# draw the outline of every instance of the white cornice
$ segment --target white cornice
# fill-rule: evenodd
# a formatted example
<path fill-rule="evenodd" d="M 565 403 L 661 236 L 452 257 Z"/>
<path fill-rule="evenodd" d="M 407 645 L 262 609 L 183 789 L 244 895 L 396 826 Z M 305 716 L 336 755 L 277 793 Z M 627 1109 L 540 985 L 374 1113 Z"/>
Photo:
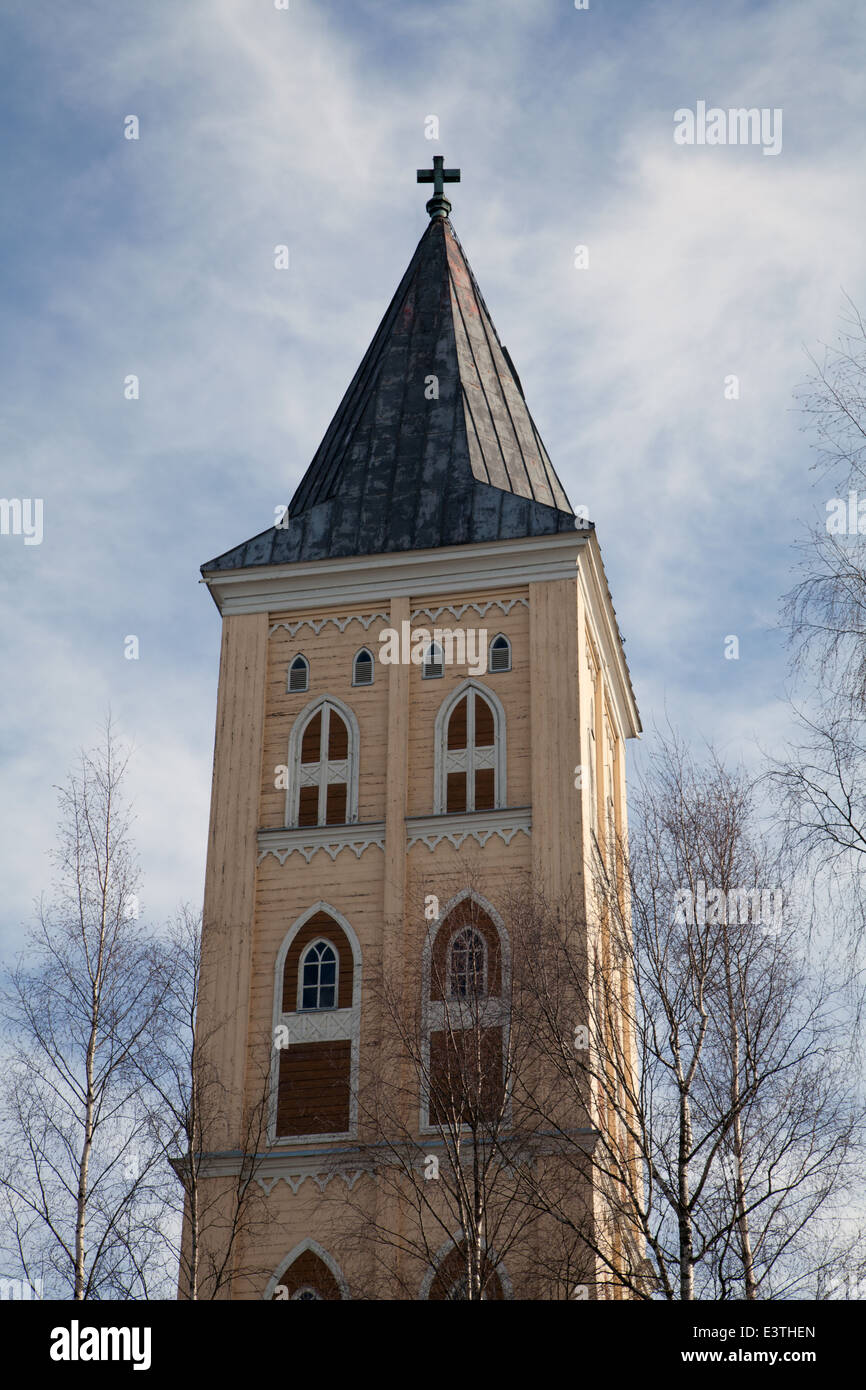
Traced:
<path fill-rule="evenodd" d="M 432 550 L 394 553 L 210 572 L 203 578 L 222 614 L 305 611 L 331 604 L 363 602 L 381 603 L 396 597 L 423 598 L 429 595 L 514 586 L 534 582 L 575 577 L 577 558 L 590 532 L 568 532 L 504 541 L 462 545 Z"/>
<path fill-rule="evenodd" d="M 308 864 L 314 854 L 322 848 L 333 861 L 341 850 L 348 848 L 354 852 L 357 859 L 371 845 L 384 851 L 385 839 L 385 822 L 373 822 L 303 828 L 260 829 L 257 838 L 259 853 L 257 862 L 261 863 L 271 853 L 283 865 L 292 853 L 299 852 Z"/>
<path fill-rule="evenodd" d="M 520 807 L 479 812 L 406 818 L 407 838 L 407 851 L 419 842 L 425 844 L 431 851 L 444 840 L 448 840 L 455 849 L 459 849 L 466 839 L 473 838 L 482 848 L 492 836 L 497 835 L 508 845 L 519 832 L 531 836 L 532 807 Z"/>
<path fill-rule="evenodd" d="M 602 648 L 602 657 L 626 737 L 640 736 L 642 729 L 639 713 L 631 682 L 615 611 L 607 582 L 598 541 L 593 532 L 592 542 L 584 548 L 580 561 L 579 568 L 588 605 L 593 618 Z"/>

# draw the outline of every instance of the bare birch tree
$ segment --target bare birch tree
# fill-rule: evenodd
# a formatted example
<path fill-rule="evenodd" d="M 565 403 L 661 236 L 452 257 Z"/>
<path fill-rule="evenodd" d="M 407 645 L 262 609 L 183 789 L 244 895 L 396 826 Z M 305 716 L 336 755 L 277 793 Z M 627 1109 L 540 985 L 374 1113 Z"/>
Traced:
<path fill-rule="evenodd" d="M 7 1258 L 14 1258 L 28 1281 L 47 1278 L 49 1293 L 78 1300 L 111 1297 L 143 1297 L 165 1272 L 160 1240 L 142 1236 L 134 1246 L 130 1237 L 141 1209 L 159 1200 L 160 1179 L 153 1156 L 130 1167 L 130 1157 L 145 1154 L 148 1112 L 140 1065 L 152 1045 L 155 1021 L 165 992 L 138 915 L 138 873 L 123 788 L 128 756 L 118 747 L 109 723 L 102 746 L 82 758 L 60 793 L 61 824 L 56 852 L 57 888 L 50 902 L 42 901 L 25 951 L 11 971 L 4 991 L 8 1055 L 3 1116 L 4 1159 L 0 1174 Z"/>
<path fill-rule="evenodd" d="M 263 1274 L 253 1252 L 269 1221 L 264 1193 L 256 1181 L 266 1151 L 269 1090 L 269 1039 L 263 1039 L 260 1083 L 243 1115 L 240 1141 L 229 1172 L 213 1172 L 214 1149 L 228 1098 L 213 1058 L 221 1030 L 215 1022 L 206 1035 L 199 1020 L 202 918 L 185 906 L 153 948 L 153 972 L 162 982 L 162 999 L 153 1048 L 141 1064 L 150 1104 L 147 1140 L 178 1179 L 170 1201 L 171 1213 L 154 1212 L 154 1234 L 161 1233 L 177 1260 L 179 1298 L 193 1301 L 228 1297 L 234 1280 Z"/>
<path fill-rule="evenodd" d="M 620 845 L 616 872 L 598 856 L 588 959 L 561 928 L 561 912 L 537 896 L 509 914 L 543 1008 L 538 1040 L 547 1070 L 559 1079 L 543 1109 L 552 1125 L 572 1093 L 575 1110 L 590 1101 L 597 1137 L 588 1162 L 610 1218 L 581 1229 L 616 1296 L 675 1299 L 805 1297 L 852 1253 L 840 1219 L 855 1184 L 859 1116 L 840 990 L 801 948 L 806 938 L 774 855 L 755 832 L 751 782 L 713 759 L 701 769 L 674 740 L 661 741 L 653 766 L 633 798 L 634 827 L 628 852 Z M 571 1229 L 573 1221 L 560 1173 L 561 1196 L 548 1184 L 532 1183 L 531 1200 Z M 562 1133 L 558 1154 L 582 1173 L 587 1156 Z M 576 1022 L 585 1030 L 576 1048 L 571 1041 Z"/>
<path fill-rule="evenodd" d="M 380 1022 L 358 1093 L 359 1122 L 371 1139 L 357 1148 L 351 1160 L 366 1168 L 371 1179 L 352 1187 L 335 1216 L 344 1247 L 352 1245 L 367 1257 L 370 1274 L 363 1297 L 424 1297 L 478 1301 L 505 1296 L 498 1268 L 507 1266 L 522 1288 L 539 1287 L 533 1254 L 542 1216 L 523 1196 L 522 1170 L 536 1162 L 539 1138 L 528 1121 L 519 1083 L 532 1059 L 534 1022 L 526 1010 L 514 1007 L 515 974 L 507 945 L 498 958 L 480 943 L 484 910 L 473 895 L 476 880 L 471 868 L 456 888 L 465 892 L 454 942 L 442 936 L 439 919 L 426 920 L 421 904 L 433 896 L 419 890 L 415 950 L 397 979 L 378 974 L 366 986 Z"/>

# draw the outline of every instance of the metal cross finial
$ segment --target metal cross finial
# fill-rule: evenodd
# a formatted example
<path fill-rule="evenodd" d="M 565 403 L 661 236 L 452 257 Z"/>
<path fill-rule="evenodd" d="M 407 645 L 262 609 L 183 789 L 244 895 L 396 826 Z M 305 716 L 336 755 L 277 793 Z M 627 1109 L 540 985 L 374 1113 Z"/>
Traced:
<path fill-rule="evenodd" d="M 444 195 L 444 182 L 459 182 L 461 177 L 460 169 L 445 169 L 443 155 L 434 155 L 433 160 L 433 170 L 417 170 L 417 183 L 434 183 L 434 194 L 425 206 L 431 218 L 439 216 L 447 217 L 451 209 L 451 204 Z"/>

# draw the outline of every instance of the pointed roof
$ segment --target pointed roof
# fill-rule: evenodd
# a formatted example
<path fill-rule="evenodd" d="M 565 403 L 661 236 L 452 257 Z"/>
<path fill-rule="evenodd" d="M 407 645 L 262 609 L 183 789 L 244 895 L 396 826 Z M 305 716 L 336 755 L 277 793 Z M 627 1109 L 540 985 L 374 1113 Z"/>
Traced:
<path fill-rule="evenodd" d="M 446 215 L 433 216 L 366 353 L 288 508 L 289 525 L 275 526 L 201 567 L 203 572 L 340 557 L 435 548 L 574 530 L 575 516 L 529 412 L 517 374 L 499 338 L 462 248 Z"/>

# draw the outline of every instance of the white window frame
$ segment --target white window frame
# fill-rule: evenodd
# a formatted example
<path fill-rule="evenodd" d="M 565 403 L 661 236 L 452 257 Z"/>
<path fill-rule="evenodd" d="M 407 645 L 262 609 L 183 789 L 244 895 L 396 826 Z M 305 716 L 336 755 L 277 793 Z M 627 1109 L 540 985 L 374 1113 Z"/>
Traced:
<path fill-rule="evenodd" d="M 310 674 L 310 661 L 301 653 L 296 653 L 289 663 L 287 671 L 287 684 L 286 688 L 289 693 L 303 693 L 309 690 Z M 291 682 L 291 677 L 292 669 L 299 659 L 303 663 L 305 674 L 305 684 L 300 688 L 292 691 Z"/>
<path fill-rule="evenodd" d="M 300 1255 L 309 1251 L 317 1256 L 330 1271 L 336 1282 L 343 1300 L 350 1300 L 349 1289 L 340 1267 L 331 1255 L 317 1242 L 309 1237 L 297 1244 L 281 1262 L 270 1279 L 262 1297 L 264 1301 L 272 1301 L 277 1288 L 285 1275 Z"/>
<path fill-rule="evenodd" d="M 375 683 L 375 658 L 372 650 L 368 647 L 362 647 L 355 653 L 352 663 L 352 685 L 361 688 L 367 688 Z M 365 652 L 370 658 L 371 677 L 369 681 L 363 681 L 359 682 L 356 678 L 357 672 L 357 664 L 359 659 Z"/>
<path fill-rule="evenodd" d="M 435 747 L 434 768 L 434 814 L 447 814 L 447 777 L 449 772 L 472 772 L 472 777 L 467 776 L 467 798 L 466 813 L 474 813 L 475 771 L 490 767 L 494 768 L 494 804 L 491 810 L 499 810 L 507 806 L 506 754 L 506 723 L 504 707 L 496 694 L 484 684 L 471 677 L 459 684 L 441 705 L 436 718 L 434 732 Z M 476 693 L 485 699 L 492 709 L 494 724 L 494 742 L 492 747 L 474 748 L 474 702 Z M 448 724 L 452 713 L 465 694 L 469 697 L 467 713 L 467 747 L 461 750 L 447 750 Z"/>
<path fill-rule="evenodd" d="M 322 1013 L 331 1012 L 339 1007 L 340 961 L 340 953 L 335 943 L 326 937 L 322 936 L 309 943 L 304 949 L 299 960 L 297 996 L 297 1012 L 310 1013 Z M 313 948 L 322 945 L 328 946 L 334 954 L 335 960 L 334 1005 L 325 1007 L 318 1005 L 312 1008 L 305 1007 L 303 1003 L 303 974 L 305 962 L 308 954 Z M 322 987 L 320 978 L 316 987 L 320 995 Z"/>
<path fill-rule="evenodd" d="M 359 728 L 357 719 L 350 707 L 333 695 L 326 695 L 313 700 L 299 713 L 290 735 L 287 759 L 289 771 L 289 784 L 286 795 L 285 825 L 297 829 L 299 821 L 299 803 L 301 786 L 318 786 L 319 791 L 317 827 L 326 825 L 327 785 L 346 782 L 347 790 L 345 824 L 355 823 L 358 815 L 358 768 Z M 330 714 L 332 710 L 340 716 L 346 725 L 348 733 L 347 759 L 328 760 L 327 755 Z M 320 759 L 315 763 L 302 764 L 300 760 L 304 733 L 308 724 L 319 710 L 323 713 L 320 735 Z"/>

